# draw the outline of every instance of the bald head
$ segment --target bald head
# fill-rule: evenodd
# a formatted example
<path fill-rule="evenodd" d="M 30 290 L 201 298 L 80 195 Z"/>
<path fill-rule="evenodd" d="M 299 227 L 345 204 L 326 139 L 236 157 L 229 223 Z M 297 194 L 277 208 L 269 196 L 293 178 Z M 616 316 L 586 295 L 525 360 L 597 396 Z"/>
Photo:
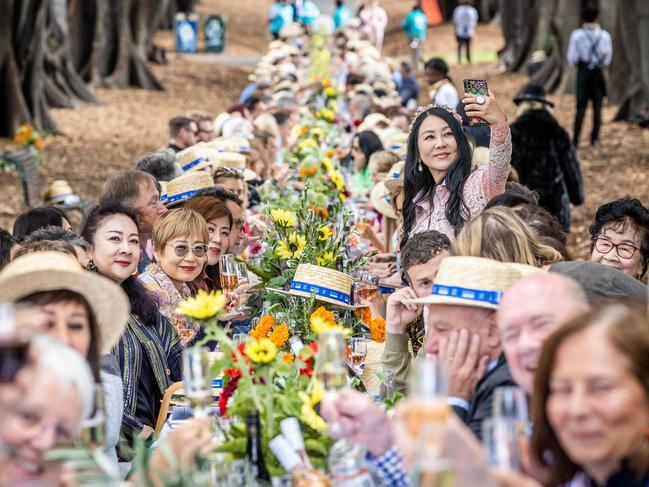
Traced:
<path fill-rule="evenodd" d="M 503 347 L 513 379 L 530 395 L 533 387 L 533 378 L 540 352 L 544 342 L 560 325 L 588 309 L 588 303 L 585 293 L 579 284 L 571 278 L 554 273 L 543 273 L 525 277 L 515 282 L 504 294 L 497 315 L 497 321 L 501 336 Z"/>

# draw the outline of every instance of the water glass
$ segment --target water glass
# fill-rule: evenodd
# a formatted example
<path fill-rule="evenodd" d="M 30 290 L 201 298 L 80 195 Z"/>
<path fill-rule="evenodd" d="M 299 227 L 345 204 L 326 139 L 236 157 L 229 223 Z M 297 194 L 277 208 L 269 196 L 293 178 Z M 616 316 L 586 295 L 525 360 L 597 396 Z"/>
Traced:
<path fill-rule="evenodd" d="M 516 421 L 505 417 L 492 417 L 483 421 L 482 426 L 483 443 L 486 451 L 488 460 L 490 464 L 500 468 L 516 471 L 521 471 L 521 451 Z"/>
<path fill-rule="evenodd" d="M 450 413 L 450 408 L 447 401 L 448 385 L 448 376 L 447 371 L 442 362 L 435 357 L 425 357 L 414 361 L 409 380 L 409 398 L 406 419 L 408 429 L 413 437 L 417 437 L 423 424 L 429 423 L 434 424 L 445 423 Z"/>
<path fill-rule="evenodd" d="M 209 408 L 212 402 L 212 397 L 210 371 L 209 349 L 205 347 L 201 348 L 195 347 L 184 349 L 183 356 L 183 380 L 186 396 L 194 413 L 196 418 L 208 416 Z"/>
<path fill-rule="evenodd" d="M 521 388 L 514 386 L 502 386 L 495 389 L 493 395 L 493 403 L 492 416 L 507 418 L 524 423 L 529 423 L 528 406 L 525 393 Z"/>

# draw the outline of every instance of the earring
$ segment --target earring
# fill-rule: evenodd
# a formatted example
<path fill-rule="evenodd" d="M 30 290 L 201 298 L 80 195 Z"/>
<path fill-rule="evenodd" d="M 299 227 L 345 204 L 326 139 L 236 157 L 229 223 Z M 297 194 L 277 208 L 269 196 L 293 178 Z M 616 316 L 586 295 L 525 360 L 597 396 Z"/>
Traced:
<path fill-rule="evenodd" d="M 98 269 L 91 257 L 90 258 L 87 265 L 87 270 L 93 272 L 98 272 Z"/>
<path fill-rule="evenodd" d="M 422 162 L 420 161 L 418 165 L 418 171 L 421 172 L 423 171 Z"/>

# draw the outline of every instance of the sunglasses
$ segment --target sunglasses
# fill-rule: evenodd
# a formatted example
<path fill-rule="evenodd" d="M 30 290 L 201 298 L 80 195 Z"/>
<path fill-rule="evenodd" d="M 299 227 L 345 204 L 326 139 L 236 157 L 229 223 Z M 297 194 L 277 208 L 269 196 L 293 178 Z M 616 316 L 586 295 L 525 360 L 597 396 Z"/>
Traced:
<path fill-rule="evenodd" d="M 205 244 L 197 244 L 193 246 L 190 246 L 186 244 L 176 244 L 172 246 L 175 252 L 176 256 L 181 257 L 185 257 L 190 251 L 197 257 L 204 257 L 209 247 Z"/>

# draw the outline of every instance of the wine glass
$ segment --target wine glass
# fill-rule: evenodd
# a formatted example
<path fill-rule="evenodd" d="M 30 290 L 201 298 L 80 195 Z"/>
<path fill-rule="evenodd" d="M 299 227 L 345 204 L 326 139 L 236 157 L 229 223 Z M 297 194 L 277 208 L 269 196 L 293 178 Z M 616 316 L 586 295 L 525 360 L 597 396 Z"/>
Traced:
<path fill-rule="evenodd" d="M 93 450 L 102 448 L 105 443 L 105 414 L 103 390 L 101 384 L 95 384 L 93 390 L 93 413 L 91 417 L 82 421 L 80 428 L 79 442 L 86 447 Z"/>
<path fill-rule="evenodd" d="M 359 337 L 352 337 L 349 342 L 350 354 L 350 358 L 351 366 L 357 376 L 362 375 L 362 371 L 364 363 L 367 353 L 367 342 L 365 338 L 361 336 Z"/>
<path fill-rule="evenodd" d="M 248 286 L 250 282 L 248 269 L 245 262 L 236 262 L 237 278 L 237 287 L 244 285 Z M 245 305 L 243 299 L 235 310 L 239 313 L 245 311 Z M 243 296 L 245 296 L 245 290 L 241 291 Z"/>
<path fill-rule="evenodd" d="M 184 350 L 183 355 L 183 381 L 185 389 L 185 395 L 189 401 L 195 417 L 199 418 L 207 416 L 209 412 L 209 407 L 212 402 L 211 379 L 210 381 L 209 349 L 205 347 L 201 348 L 195 347 L 191 347 Z"/>
<path fill-rule="evenodd" d="M 345 349 L 346 347 L 343 334 L 337 331 L 321 333 L 318 340 L 318 349 L 316 369 L 316 375 L 326 391 L 336 391 L 341 389 L 347 384 L 347 373 L 345 355 Z"/>
<path fill-rule="evenodd" d="M 417 437 L 422 424 L 429 423 L 445 423 L 450 413 L 450 408 L 447 401 L 448 383 L 447 371 L 442 362 L 433 356 L 415 360 L 410 374 L 409 397 L 406 419 L 408 428 L 413 438 Z"/>
<path fill-rule="evenodd" d="M 379 292 L 379 276 L 368 272 L 361 272 L 357 274 L 354 286 L 354 304 L 368 304 Z"/>
<path fill-rule="evenodd" d="M 530 436 L 531 436 L 528 404 L 526 394 L 521 388 L 514 386 L 502 386 L 495 389 L 493 394 L 492 405 L 492 416 L 498 418 L 504 418 L 510 420 L 515 426 L 518 444 L 518 448 L 521 455 L 527 456 L 530 448 Z"/>
<path fill-rule="evenodd" d="M 226 254 L 221 256 L 220 255 L 219 264 L 220 280 L 222 289 L 227 292 L 234 292 L 238 286 L 238 276 L 237 263 L 234 255 L 230 254 Z"/>

